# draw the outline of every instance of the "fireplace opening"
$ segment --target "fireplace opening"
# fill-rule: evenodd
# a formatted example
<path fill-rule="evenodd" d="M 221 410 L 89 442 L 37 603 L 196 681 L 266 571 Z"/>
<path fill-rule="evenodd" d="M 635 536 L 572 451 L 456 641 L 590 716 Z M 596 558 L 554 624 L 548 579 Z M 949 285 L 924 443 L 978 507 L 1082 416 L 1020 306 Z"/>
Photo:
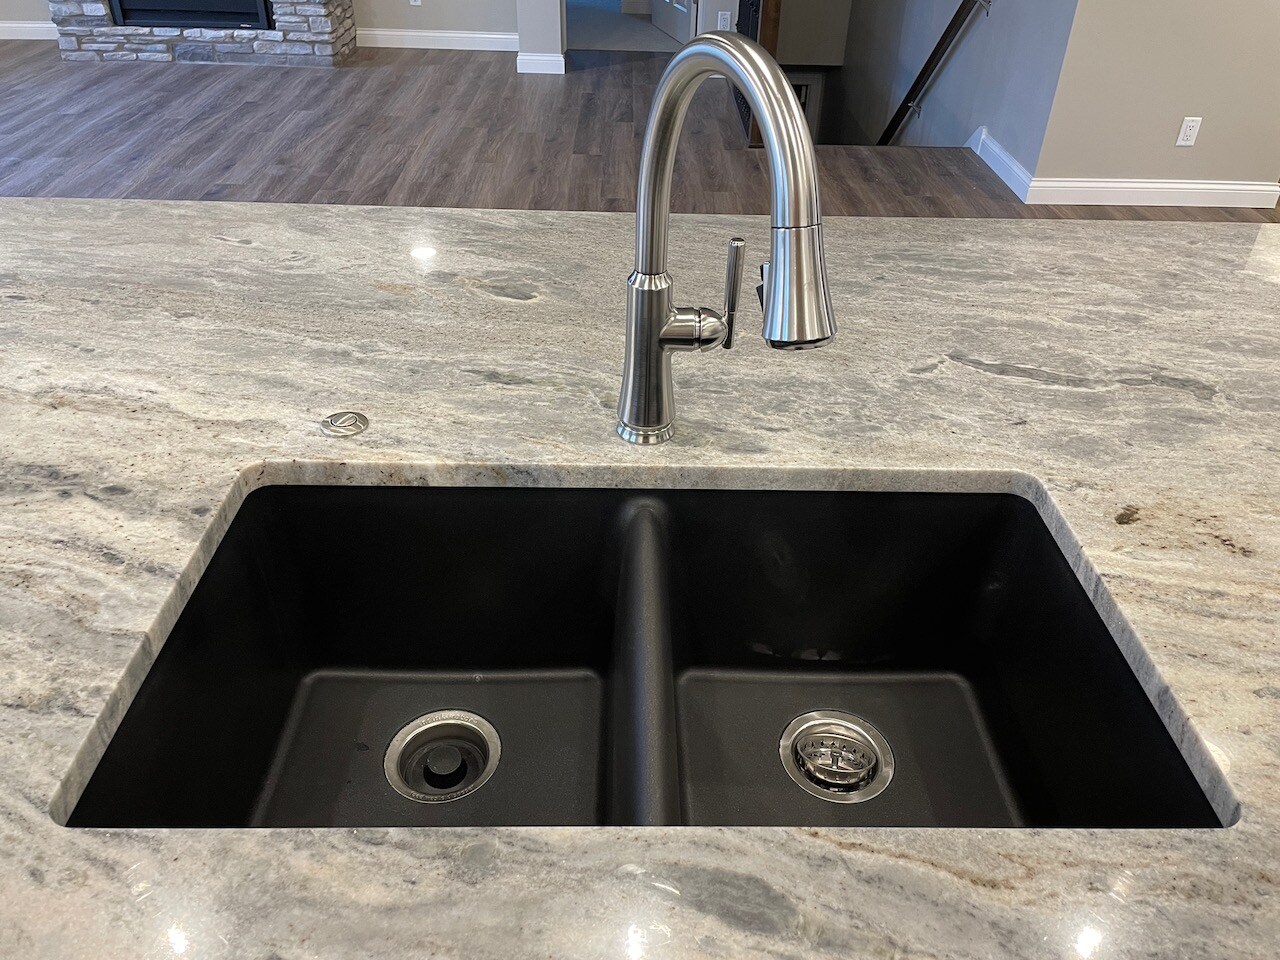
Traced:
<path fill-rule="evenodd" d="M 272 29 L 267 0 L 109 0 L 116 25 L 131 26 L 231 28 L 250 29 Z"/>

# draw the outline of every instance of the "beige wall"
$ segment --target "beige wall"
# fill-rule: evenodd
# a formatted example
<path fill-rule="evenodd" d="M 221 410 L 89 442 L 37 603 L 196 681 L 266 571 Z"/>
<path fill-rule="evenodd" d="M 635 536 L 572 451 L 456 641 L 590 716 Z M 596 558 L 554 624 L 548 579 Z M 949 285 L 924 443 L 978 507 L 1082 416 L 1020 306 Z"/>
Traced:
<path fill-rule="evenodd" d="M 924 97 L 921 117 L 910 117 L 898 142 L 911 145 L 960 146 L 981 126 L 1028 170 L 1035 170 L 1076 8 L 1076 0 L 996 0 L 988 17 L 978 9 Z M 956 0 L 854 0 L 846 45 L 846 57 L 829 96 L 824 140 L 852 143 L 875 143 L 956 10 Z"/>
<path fill-rule="evenodd" d="M 1080 0 L 1039 164 L 1035 168 L 1036 177 L 1098 179 L 1121 178 L 1273 182 L 1280 178 L 1280 3 L 1275 0 L 1110 0 Z M 1204 117 L 1196 146 L 1182 149 L 1173 144 L 1184 116 Z"/>
<path fill-rule="evenodd" d="M 0 21 L 51 21 L 50 9 L 46 0 L 0 0 Z"/>
<path fill-rule="evenodd" d="M 781 8 L 777 47 L 777 60 L 784 65 L 840 65 L 844 58 L 845 42 L 853 0 L 787 0 Z"/>
<path fill-rule="evenodd" d="M 512 33 L 516 32 L 516 0 L 423 0 L 422 6 L 410 6 L 407 0 L 354 0 L 357 27 L 369 28 L 462 31 Z"/>

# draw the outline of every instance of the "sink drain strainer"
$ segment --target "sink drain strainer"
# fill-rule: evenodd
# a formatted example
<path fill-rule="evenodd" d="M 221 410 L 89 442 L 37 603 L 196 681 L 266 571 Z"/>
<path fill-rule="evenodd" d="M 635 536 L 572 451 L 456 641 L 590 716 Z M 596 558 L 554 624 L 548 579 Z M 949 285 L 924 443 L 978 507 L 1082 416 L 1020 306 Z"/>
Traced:
<path fill-rule="evenodd" d="M 780 756 L 784 767 L 793 780 L 810 794 L 831 802 L 852 803 L 867 801 L 880 794 L 888 785 L 893 775 L 894 762 L 891 748 L 876 728 L 860 717 L 839 711 L 822 710 L 809 712 L 794 719 L 784 731 L 779 744 Z"/>
<path fill-rule="evenodd" d="M 389 783 L 400 794 L 414 801 L 428 803 L 453 801 L 469 795 L 485 783 L 496 769 L 502 747 L 496 730 L 484 717 L 462 710 L 443 710 L 421 716 L 403 727 L 391 741 L 384 758 L 384 772 Z"/>

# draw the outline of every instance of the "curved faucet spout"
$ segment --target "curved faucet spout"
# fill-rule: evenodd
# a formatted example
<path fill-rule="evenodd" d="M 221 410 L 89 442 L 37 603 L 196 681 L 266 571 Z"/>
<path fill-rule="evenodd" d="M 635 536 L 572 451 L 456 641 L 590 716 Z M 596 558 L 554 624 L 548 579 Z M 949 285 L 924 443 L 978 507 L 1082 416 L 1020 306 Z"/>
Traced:
<path fill-rule="evenodd" d="M 654 94 L 640 160 L 637 205 L 636 272 L 647 274 L 665 273 L 672 176 L 677 146 L 689 104 L 702 81 L 716 74 L 725 74 L 747 99 L 761 131 L 771 172 L 772 226 L 776 229 L 794 229 L 821 225 L 821 214 L 815 157 L 809 129 L 787 76 L 763 47 L 737 33 L 701 34 L 675 54 L 666 69 Z"/>
<path fill-rule="evenodd" d="M 733 340 L 731 326 L 715 310 L 674 307 L 667 265 L 671 189 L 676 149 L 690 101 L 703 79 L 723 73 L 748 99 L 761 130 L 770 170 L 772 204 L 771 261 L 765 273 L 763 338 L 774 348 L 799 349 L 823 345 L 836 335 L 826 275 L 816 161 L 807 123 L 786 74 L 762 47 L 737 33 L 701 34 L 674 55 L 657 86 L 645 133 L 638 177 L 635 271 L 628 282 L 627 356 L 619 405 L 618 434 L 634 443 L 655 443 L 670 438 L 673 403 L 670 364 L 672 352 L 729 346 Z M 737 272 L 731 267 L 725 305 L 737 304 Z"/>

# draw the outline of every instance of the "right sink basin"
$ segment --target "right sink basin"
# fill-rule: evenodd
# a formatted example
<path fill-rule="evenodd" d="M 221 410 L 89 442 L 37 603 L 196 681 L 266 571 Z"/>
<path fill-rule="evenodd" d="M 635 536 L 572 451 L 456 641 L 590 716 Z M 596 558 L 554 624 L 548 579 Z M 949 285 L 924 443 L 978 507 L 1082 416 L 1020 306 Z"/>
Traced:
<path fill-rule="evenodd" d="M 1231 792 L 1201 757 L 1196 776 L 1118 643 L 1033 502 L 1015 493 L 364 487 L 273 485 L 248 494 L 75 804 L 69 826 L 431 826 L 565 824 L 1003 827 L 1215 827 L 1225 825 L 1201 782 Z M 1176 723 L 1177 704 L 1166 698 L 1163 716 Z"/>
<path fill-rule="evenodd" d="M 716 588 L 686 596 L 674 620 L 684 807 L 688 822 L 709 824 L 1111 827 L 1220 826 L 1220 820 L 1107 627 L 1032 502 L 1010 493 L 773 493 L 680 494 L 671 501 L 673 570 L 715 572 Z M 831 789 L 822 767 L 801 770 L 816 778 L 818 790 L 802 791 L 779 761 L 779 731 L 812 710 L 837 711 L 872 725 L 892 753 L 892 778 L 880 793 L 861 803 L 858 789 Z"/>

